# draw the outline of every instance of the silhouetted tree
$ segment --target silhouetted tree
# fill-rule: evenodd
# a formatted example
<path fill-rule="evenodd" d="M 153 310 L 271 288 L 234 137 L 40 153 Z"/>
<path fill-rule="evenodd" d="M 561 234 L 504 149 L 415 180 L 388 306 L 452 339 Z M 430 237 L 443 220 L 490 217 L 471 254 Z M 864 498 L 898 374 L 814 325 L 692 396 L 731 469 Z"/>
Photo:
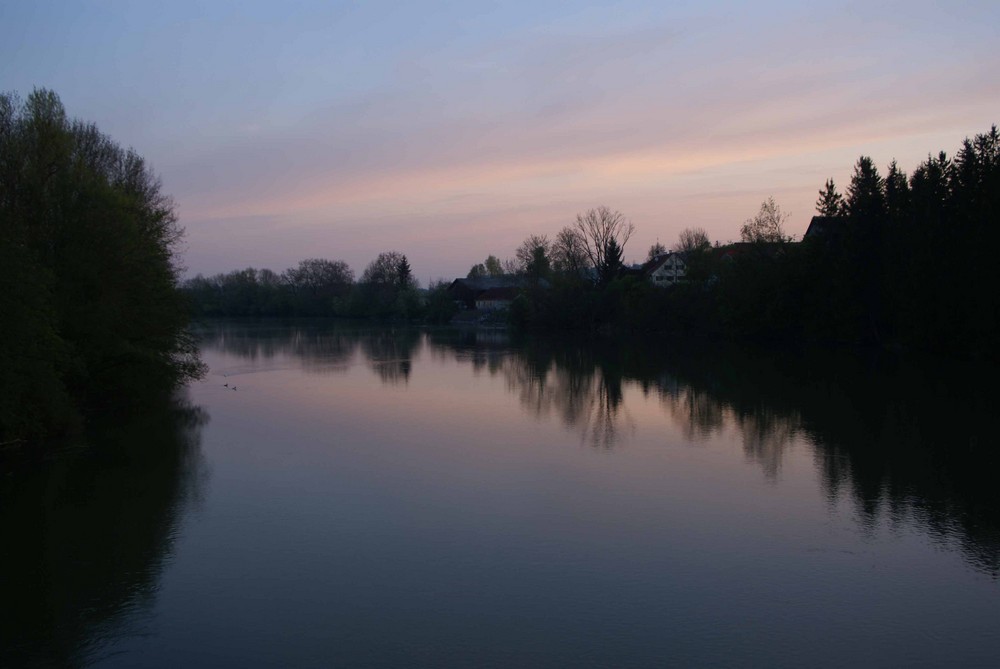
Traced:
<path fill-rule="evenodd" d="M 634 225 L 618 211 L 613 211 L 602 205 L 577 216 L 576 229 L 592 266 L 596 269 L 600 277 L 610 276 L 617 272 L 616 259 L 608 256 L 609 252 L 615 252 L 619 266 L 625 245 L 634 231 Z"/>
<path fill-rule="evenodd" d="M 771 243 L 787 241 L 783 228 L 784 223 L 788 216 L 773 199 L 772 196 L 763 202 L 757 215 L 750 219 L 746 220 L 741 228 L 741 241 L 752 243 Z"/>
<path fill-rule="evenodd" d="M 484 263 L 487 275 L 493 277 L 498 277 L 503 276 L 505 272 L 500 260 L 495 256 L 491 254 L 486 259 Z"/>
<path fill-rule="evenodd" d="M 518 265 L 518 272 L 527 276 L 537 281 L 549 275 L 551 267 L 549 256 L 551 244 L 547 236 L 531 235 L 519 246 L 515 253 L 515 258 Z"/>
<path fill-rule="evenodd" d="M 658 241 L 649 247 L 649 249 L 646 258 L 647 262 L 652 260 L 661 255 L 667 252 L 666 247 Z"/>
<path fill-rule="evenodd" d="M 675 251 L 687 253 L 707 251 L 712 246 L 707 233 L 703 228 L 685 228 L 679 235 L 678 241 L 674 248 Z"/>
<path fill-rule="evenodd" d="M 909 187 L 906 174 L 899 169 L 894 159 L 889 166 L 885 182 L 885 194 L 887 213 L 890 219 L 896 222 L 901 222 L 909 213 Z"/>
<path fill-rule="evenodd" d="M 35 90 L 23 103 L 14 95 L 0 94 L 0 280 L 0 322 L 4 323 L 0 346 L 0 441 L 44 434 L 68 422 L 71 406 L 138 398 L 140 390 L 171 387 L 201 373 L 194 342 L 186 331 L 187 313 L 178 285 L 177 251 L 182 235 L 170 198 L 161 192 L 159 182 L 136 152 L 123 149 L 93 125 L 69 120 L 57 95 L 48 90 Z"/>
<path fill-rule="evenodd" d="M 819 198 L 816 203 L 816 208 L 819 215 L 829 217 L 842 216 L 845 212 L 845 204 L 842 195 L 838 192 L 834 183 L 833 179 L 828 179 L 823 190 L 819 190 Z"/>
<path fill-rule="evenodd" d="M 332 261 L 321 259 L 307 259 L 300 262 L 298 266 L 285 272 L 284 277 L 286 283 L 294 296 L 296 313 L 307 315 L 330 315 L 343 311 L 338 301 L 343 300 L 349 295 L 353 285 L 354 276 L 352 271 L 344 261 Z M 258 276 L 260 288 L 265 290 L 265 273 L 271 270 L 261 270 Z"/>
<path fill-rule="evenodd" d="M 623 249 L 613 237 L 607 241 L 603 255 L 603 259 L 599 276 L 601 283 L 605 285 L 609 283 L 619 275 L 623 266 Z"/>
<path fill-rule="evenodd" d="M 414 278 L 413 280 L 411 269 L 405 254 L 399 258 L 396 270 L 397 278 L 397 284 L 400 289 L 405 289 L 414 287 Z"/>
<path fill-rule="evenodd" d="M 580 277 L 582 272 L 588 267 L 588 258 L 583 240 L 578 230 L 567 225 L 557 234 L 551 249 L 553 269 L 560 273 L 574 277 Z"/>
<path fill-rule="evenodd" d="M 404 258 L 402 254 L 396 251 L 381 252 L 367 267 L 362 274 L 361 282 L 368 285 L 399 286 L 399 267 Z"/>

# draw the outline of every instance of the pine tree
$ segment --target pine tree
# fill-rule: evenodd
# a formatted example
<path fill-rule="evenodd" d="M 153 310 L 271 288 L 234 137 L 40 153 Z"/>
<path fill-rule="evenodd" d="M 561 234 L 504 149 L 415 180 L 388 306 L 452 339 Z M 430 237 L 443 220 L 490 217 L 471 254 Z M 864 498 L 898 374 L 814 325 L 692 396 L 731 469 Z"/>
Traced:
<path fill-rule="evenodd" d="M 859 220 L 864 219 L 880 222 L 884 219 L 886 213 L 885 196 L 885 181 L 879 174 L 871 158 L 863 155 L 858 161 L 847 192 L 846 207 L 847 212 L 851 217 Z"/>
<path fill-rule="evenodd" d="M 405 254 L 400 257 L 397 266 L 397 281 L 398 285 L 402 290 L 410 287 L 413 281 L 411 269 Z"/>
<path fill-rule="evenodd" d="M 845 205 L 843 197 L 837 190 L 832 178 L 827 180 L 824 189 L 819 191 L 820 196 L 816 203 L 817 212 L 820 216 L 831 217 L 840 216 L 845 213 Z"/>
<path fill-rule="evenodd" d="M 902 222 L 908 214 L 910 193 L 906 174 L 899 169 L 894 159 L 890 164 L 885 183 L 885 196 L 887 211 L 891 220 L 895 222 Z"/>
<path fill-rule="evenodd" d="M 623 249 L 613 237 L 606 242 L 604 253 L 604 262 L 600 269 L 600 277 L 601 283 L 605 285 L 617 277 L 623 265 Z"/>

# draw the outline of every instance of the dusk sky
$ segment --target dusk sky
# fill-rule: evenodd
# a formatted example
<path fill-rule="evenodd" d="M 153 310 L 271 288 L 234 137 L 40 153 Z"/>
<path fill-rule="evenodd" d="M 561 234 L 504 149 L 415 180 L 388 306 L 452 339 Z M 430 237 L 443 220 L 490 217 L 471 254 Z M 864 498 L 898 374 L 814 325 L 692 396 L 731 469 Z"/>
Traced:
<path fill-rule="evenodd" d="M 703 226 L 714 241 L 737 240 L 741 223 L 770 195 L 791 215 L 786 232 L 799 239 L 813 214 L 817 192 L 831 176 L 843 192 L 858 155 L 872 155 L 882 172 L 893 157 L 909 173 L 930 151 L 955 151 L 963 140 L 1000 121 L 1000 2 L 544 2 L 160 2 L 57 2 L 6 0 L 0 8 L 0 89 L 25 95 L 38 86 L 58 92 L 70 115 L 93 122 L 121 144 L 134 147 L 161 177 L 187 232 L 184 259 L 189 274 L 211 274 L 251 266 L 282 270 L 309 256 L 345 260 L 358 274 L 382 250 L 405 252 L 419 281 L 463 275 L 490 253 L 507 258 L 528 234 L 554 234 L 589 208 L 604 204 L 625 214 L 636 226 L 625 260 L 640 261 L 656 239 L 670 247 L 684 227 Z"/>

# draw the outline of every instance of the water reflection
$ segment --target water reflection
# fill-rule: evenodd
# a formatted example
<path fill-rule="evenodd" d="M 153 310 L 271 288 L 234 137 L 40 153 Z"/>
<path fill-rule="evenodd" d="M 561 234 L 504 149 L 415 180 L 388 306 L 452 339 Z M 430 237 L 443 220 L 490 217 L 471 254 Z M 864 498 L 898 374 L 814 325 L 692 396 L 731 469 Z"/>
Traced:
<path fill-rule="evenodd" d="M 200 451 L 200 432 L 207 419 L 202 411 L 180 400 L 147 412 L 142 418 L 123 425 L 112 417 L 94 424 L 86 440 L 91 448 L 68 452 L 48 463 L 27 467 L 8 463 L 0 482 L 0 526 L 5 542 L 0 552 L 0 601 L 0 666 L 81 666 L 100 658 L 120 637 L 142 633 L 143 612 L 150 612 L 185 504 L 199 499 L 206 474 Z"/>
<path fill-rule="evenodd" d="M 382 381 L 390 384 L 404 383 L 408 380 L 412 367 L 412 357 L 420 341 L 420 333 L 412 329 L 405 328 L 400 330 L 388 329 L 377 331 L 361 339 L 361 348 L 370 366 Z"/>
<path fill-rule="evenodd" d="M 1000 488 L 991 481 L 998 467 L 992 416 L 999 394 L 984 370 L 943 363 L 904 364 L 847 353 L 767 351 L 734 347 L 704 347 L 661 341 L 579 341 L 538 337 L 511 340 L 505 332 L 477 330 L 346 329 L 325 325 L 278 327 L 228 324 L 205 331 L 204 344 L 243 357 L 287 355 L 297 359 L 307 371 L 340 372 L 358 357 L 386 384 L 407 384 L 419 356 L 471 366 L 472 373 L 499 377 L 528 414 L 537 417 L 555 417 L 594 448 L 611 449 L 626 444 L 636 425 L 626 395 L 633 390 L 658 399 L 666 416 L 695 445 L 733 429 L 738 433 L 746 459 L 760 467 L 765 479 L 778 482 L 789 448 L 810 448 L 830 504 L 849 498 L 863 522 L 874 523 L 880 518 L 915 518 L 935 540 L 961 551 L 970 563 L 996 580 L 1000 571 Z"/>

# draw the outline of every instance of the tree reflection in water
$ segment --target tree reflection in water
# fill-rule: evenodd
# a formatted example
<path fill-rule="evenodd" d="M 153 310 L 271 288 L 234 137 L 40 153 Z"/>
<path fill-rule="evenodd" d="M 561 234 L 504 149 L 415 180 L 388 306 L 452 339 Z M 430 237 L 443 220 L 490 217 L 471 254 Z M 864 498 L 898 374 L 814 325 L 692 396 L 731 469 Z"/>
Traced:
<path fill-rule="evenodd" d="M 3 603 L 0 618 L 0 666 L 81 666 L 100 658 L 118 638 L 143 633 L 135 625 L 152 606 L 183 510 L 200 496 L 207 474 L 200 450 L 201 430 L 208 418 L 204 412 L 180 399 L 149 410 L 140 418 L 124 424 L 112 416 L 94 422 L 85 438 L 87 449 L 71 448 L 49 462 L 26 465 L 8 462 L 6 476 L 0 478 L 0 524 L 5 542 L 0 554 L 0 599 Z"/>
<path fill-rule="evenodd" d="M 420 341 L 419 332 L 411 328 L 378 330 L 360 339 L 360 345 L 370 367 L 382 381 L 388 384 L 407 383 L 412 369 L 412 357 Z"/>
<path fill-rule="evenodd" d="M 832 503 L 848 495 L 866 522 L 909 515 L 917 518 L 937 540 L 957 547 L 975 567 L 997 578 L 1000 567 L 1000 488 L 992 481 L 998 462 L 992 416 L 999 396 L 990 371 L 951 363 L 895 360 L 834 351 L 780 351 L 728 346 L 705 346 L 661 340 L 578 340 L 548 337 L 509 338 L 506 332 L 483 330 L 346 329 L 328 326 L 265 328 L 265 342 L 260 342 L 253 327 L 241 335 L 223 325 L 222 334 L 208 334 L 205 341 L 237 355 L 264 355 L 279 350 L 302 359 L 306 370 L 326 371 L 342 370 L 352 356 L 360 353 L 385 384 L 406 383 L 415 372 L 414 361 L 423 355 L 470 365 L 473 373 L 499 376 L 530 416 L 554 416 L 594 447 L 610 449 L 625 442 L 636 426 L 624 392 L 628 387 L 659 398 L 665 412 L 688 440 L 696 444 L 729 429 L 740 433 L 745 457 L 758 465 L 769 480 L 778 481 L 785 455 L 793 447 L 811 448 L 826 492 Z"/>

